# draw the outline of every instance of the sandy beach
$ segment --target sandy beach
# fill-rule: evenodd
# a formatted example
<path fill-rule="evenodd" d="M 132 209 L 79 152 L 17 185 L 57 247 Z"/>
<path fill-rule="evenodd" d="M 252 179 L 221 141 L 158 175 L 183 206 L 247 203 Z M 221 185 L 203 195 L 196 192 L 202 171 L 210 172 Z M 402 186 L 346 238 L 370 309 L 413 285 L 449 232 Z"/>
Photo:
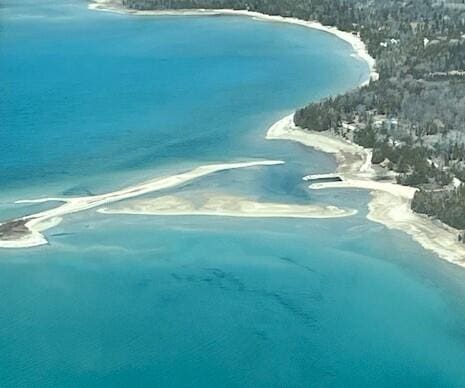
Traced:
<path fill-rule="evenodd" d="M 270 15 L 244 10 L 222 9 L 209 10 L 204 9 L 182 10 L 140 10 L 130 9 L 123 6 L 120 0 L 94 0 L 87 6 L 91 10 L 141 16 L 216 16 L 220 15 L 231 16 L 244 16 L 263 21 L 285 23 L 297 25 L 308 28 L 319 30 L 334 35 L 343 40 L 351 45 L 356 56 L 367 63 L 369 67 L 369 78 L 362 83 L 362 86 L 370 82 L 370 80 L 376 80 L 380 77 L 375 68 L 376 61 L 368 53 L 365 43 L 361 40 L 359 36 L 349 32 L 342 31 L 334 27 L 324 25 L 316 21 L 306 21 L 295 18 Z"/>
<path fill-rule="evenodd" d="M 223 195 L 203 193 L 200 199 L 196 194 L 196 202 L 184 197 L 176 196 L 165 196 L 147 199 L 135 200 L 119 205 L 115 205 L 110 208 L 103 208 L 98 210 L 98 212 L 108 214 L 141 214 L 145 215 L 188 216 L 211 216 L 257 218 L 337 218 L 350 216 L 356 214 L 356 210 L 342 209 L 332 206 L 301 205 L 282 203 L 258 202 L 246 198 L 228 195 Z"/>
<path fill-rule="evenodd" d="M 237 163 L 203 166 L 184 174 L 158 179 L 118 191 L 101 195 L 73 198 L 51 198 L 17 201 L 17 203 L 38 203 L 54 201 L 63 203 L 52 209 L 0 224 L 0 248 L 22 248 L 31 247 L 48 244 L 42 232 L 60 223 L 63 216 L 97 207 L 114 202 L 135 197 L 167 188 L 176 186 L 193 179 L 222 170 L 254 166 L 272 165 L 282 163 L 281 161 L 265 161 L 263 162 Z M 277 16 L 271 16 L 255 12 L 228 9 L 212 10 L 147 11 L 133 10 L 125 8 L 120 0 L 96 0 L 87 5 L 90 10 L 131 14 L 140 16 L 215 15 L 231 15 L 252 17 L 256 20 L 270 22 L 289 23 L 330 33 L 345 41 L 351 45 L 355 55 L 366 62 L 370 69 L 370 76 L 364 83 L 378 78 L 374 59 L 368 55 L 365 45 L 357 35 L 341 31 L 333 27 L 324 26 L 316 21 L 305 21 L 294 18 L 288 18 Z M 353 212 L 332 207 L 307 207 L 303 208 L 287 204 L 254 203 L 243 199 L 222 199 L 215 203 L 209 203 L 203 208 L 191 210 L 191 212 L 230 216 L 255 216 L 270 217 L 283 216 L 304 217 L 338 217 L 353 214 Z M 349 162 L 348 166 L 353 167 Z"/>
<path fill-rule="evenodd" d="M 99 195 L 70 198 L 48 198 L 16 201 L 19 203 L 41 203 L 53 201 L 63 202 L 62 204 L 49 210 L 33 214 L 1 224 L 0 225 L 0 248 L 27 248 L 47 244 L 48 242 L 41 232 L 59 224 L 64 216 L 98 207 L 126 199 L 134 198 L 146 194 L 178 186 L 193 180 L 218 172 L 235 169 L 263 166 L 273 166 L 283 164 L 282 161 L 264 160 L 258 161 L 204 165 L 184 173 L 158 178 L 116 191 Z"/>
<path fill-rule="evenodd" d="M 210 198 L 199 205 L 180 197 L 166 196 L 153 199 L 135 200 L 120 206 L 101 209 L 102 206 L 180 185 L 206 175 L 230 169 L 279 165 L 283 161 L 266 161 L 205 165 L 184 173 L 159 178 L 120 190 L 100 195 L 71 198 L 50 198 L 22 201 L 17 203 L 34 203 L 58 201 L 62 204 L 52 209 L 0 224 L 0 248 L 23 248 L 47 244 L 42 232 L 60 223 L 63 216 L 93 208 L 100 208 L 100 212 L 110 214 L 197 215 L 206 215 L 244 217 L 283 217 L 316 218 L 341 217 L 352 215 L 354 211 L 328 206 L 312 206 L 258 202 L 243 198 L 224 195 Z M 369 190 L 372 194 L 367 218 L 391 229 L 397 229 L 407 233 L 425 248 L 434 252 L 443 259 L 458 265 L 465 266 L 465 247 L 457 241 L 458 231 L 426 217 L 415 214 L 409 207 L 416 189 L 396 184 L 394 179 L 381 178 L 371 164 L 371 151 L 327 132 L 306 131 L 295 126 L 293 113 L 274 124 L 267 132 L 266 139 L 295 141 L 323 152 L 333 154 L 338 162 L 337 174 L 343 181 L 310 184 L 309 189 L 326 189 L 349 188 Z M 370 69 L 370 77 L 362 84 L 378 78 L 374 59 L 369 56 L 365 45 L 358 36 L 315 22 L 245 11 L 225 9 L 217 10 L 143 11 L 124 8 L 119 0 L 96 0 L 88 5 L 91 10 L 129 14 L 141 16 L 214 15 L 241 15 L 268 22 L 289 23 L 330 33 L 351 44 L 356 55 L 367 63 Z M 309 181 L 311 176 L 302 178 Z"/>
<path fill-rule="evenodd" d="M 416 188 L 400 185 L 395 182 L 394 178 L 388 179 L 380 177 L 371 165 L 371 155 L 370 151 L 328 132 L 306 131 L 294 125 L 293 114 L 277 122 L 267 131 L 267 139 L 295 141 L 323 152 L 334 154 L 339 164 L 336 173 L 343 181 L 310 184 L 309 189 L 329 189 L 348 188 L 369 190 L 372 194 L 372 199 L 369 204 L 369 210 L 367 218 L 375 222 L 380 223 L 391 229 L 399 230 L 408 234 L 426 249 L 434 252 L 441 258 L 454 264 L 465 267 L 465 247 L 457 238 L 459 231 L 430 218 L 414 213 L 411 209 L 411 204 Z M 303 178 L 308 181 L 308 176 Z"/>

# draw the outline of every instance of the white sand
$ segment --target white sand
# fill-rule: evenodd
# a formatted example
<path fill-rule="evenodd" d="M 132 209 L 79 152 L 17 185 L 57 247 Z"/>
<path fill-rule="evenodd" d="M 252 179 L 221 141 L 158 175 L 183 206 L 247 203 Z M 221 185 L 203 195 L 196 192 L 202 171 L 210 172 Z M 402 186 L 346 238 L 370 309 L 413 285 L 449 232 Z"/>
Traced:
<path fill-rule="evenodd" d="M 328 132 L 319 132 L 303 130 L 294 124 L 294 114 L 291 114 L 278 121 L 267 131 L 266 138 L 270 140 L 287 140 L 294 141 L 326 153 L 334 154 L 338 161 L 339 166 L 337 172 L 349 174 L 350 173 L 371 177 L 375 174 L 371 165 L 371 151 L 342 139 L 335 136 Z"/>
<path fill-rule="evenodd" d="M 410 207 L 410 200 L 398 195 L 394 195 L 388 192 L 378 191 L 372 192 L 373 198 L 369 205 L 369 213 L 367 218 L 375 222 L 381 223 L 392 229 L 396 229 L 408 233 L 416 241 L 426 249 L 434 252 L 442 258 L 452 263 L 465 267 L 465 245 L 457 240 L 458 231 L 444 224 L 413 212 Z"/>
<path fill-rule="evenodd" d="M 25 227 L 29 230 L 29 234 L 20 236 L 16 239 L 0 240 L 0 248 L 25 248 L 47 244 L 47 241 L 41 232 L 57 225 L 65 215 L 82 211 L 119 201 L 136 197 L 146 194 L 174 187 L 213 173 L 227 170 L 260 166 L 270 166 L 282 164 L 285 162 L 267 160 L 250 162 L 219 164 L 205 165 L 184 173 L 155 179 L 133 186 L 120 190 L 100 195 L 70 198 L 48 198 L 32 200 L 23 200 L 17 202 L 24 203 L 36 203 L 52 201 L 61 201 L 63 204 L 55 208 L 24 217 L 21 220 L 25 221 Z"/>
<path fill-rule="evenodd" d="M 255 165 L 277 164 L 282 162 L 254 162 L 247 164 L 231 164 L 211 166 L 204 166 L 187 173 L 153 181 L 111 193 L 101 195 L 75 198 L 50 198 L 28 201 L 17 201 L 23 203 L 27 202 L 36 203 L 51 201 L 60 201 L 64 203 L 53 209 L 24 217 L 25 225 L 30 233 L 13 240 L 0 240 L 0 248 L 19 248 L 36 246 L 46 244 L 47 241 L 41 232 L 59 223 L 64 215 L 89 209 L 113 202 L 134 197 L 180 184 L 207 174 L 231 168 L 240 168 Z M 124 8 L 120 0 L 95 0 L 87 6 L 92 10 L 104 11 L 145 16 L 182 15 L 239 15 L 251 17 L 258 20 L 293 24 L 315 29 L 330 33 L 351 44 L 357 56 L 368 63 L 370 70 L 370 76 L 366 83 L 371 79 L 378 79 L 378 74 L 375 70 L 375 60 L 368 55 L 365 45 L 359 37 L 350 33 L 341 31 L 333 27 L 324 26 L 320 23 L 299 20 L 294 18 L 286 18 L 278 16 L 271 16 L 259 13 L 242 10 L 196 10 L 174 11 L 141 11 Z"/>
<path fill-rule="evenodd" d="M 328 33 L 332 34 L 345 41 L 351 45 L 357 57 L 364 61 L 368 64 L 370 71 L 370 75 L 368 79 L 361 84 L 366 85 L 370 80 L 376 80 L 380 77 L 375 68 L 375 60 L 368 53 L 366 46 L 359 36 L 348 32 L 341 31 L 334 27 L 329 26 L 325 26 L 316 21 L 306 21 L 295 18 L 268 15 L 257 12 L 253 12 L 245 10 L 219 9 L 213 10 L 198 9 L 190 10 L 139 10 L 124 8 L 120 0 L 95 0 L 87 7 L 92 10 L 144 16 L 201 16 L 230 15 L 245 16 L 264 21 L 286 23 L 319 30 Z"/>
<path fill-rule="evenodd" d="M 308 132 L 295 127 L 292 114 L 276 123 L 267 133 L 267 139 L 293 140 L 324 152 L 335 154 L 339 162 L 338 172 L 344 182 L 331 182 L 312 185 L 312 189 L 337 188 L 347 187 L 367 189 L 373 192 L 373 199 L 369 205 L 368 219 L 384 224 L 389 228 L 401 230 L 409 234 L 424 247 L 435 252 L 444 259 L 456 264 L 465 266 L 465 249 L 457 240 L 458 231 L 424 217 L 414 214 L 409 207 L 415 189 L 388 182 L 374 181 L 376 176 L 371 166 L 371 153 L 363 148 L 326 133 Z M 273 161 L 237 163 L 203 166 L 186 173 L 158 179 L 125 189 L 103 195 L 75 198 L 52 198 L 36 200 L 29 202 L 61 201 L 65 204 L 53 209 L 25 217 L 27 227 L 31 233 L 17 240 L 0 241 L 0 247 L 13 248 L 36 246 L 48 243 L 40 232 L 58 224 L 62 216 L 149 193 L 178 185 L 214 172 L 235 168 L 241 168 L 260 165 L 270 165 L 282 163 Z M 112 213 L 129 211 L 156 214 L 203 214 L 208 215 L 274 217 L 335 216 L 350 215 L 350 211 L 329 207 L 321 207 L 267 203 L 259 203 L 235 197 L 213 197 L 201 206 L 196 206 L 190 202 L 176 197 L 163 197 L 154 200 L 142 201 L 132 204 L 130 209 L 125 208 L 101 211 Z M 249 11 L 223 10 L 147 11 L 130 10 L 123 7 L 119 0 L 96 0 L 89 5 L 89 9 L 145 16 L 182 15 L 242 15 L 265 21 L 289 23 L 328 32 L 351 44 L 357 56 L 368 63 L 370 70 L 370 80 L 377 79 L 378 75 L 375 69 L 375 61 L 367 52 L 365 45 L 358 36 L 315 22 L 310 22 L 277 16 L 271 16 Z"/>
<path fill-rule="evenodd" d="M 442 258 L 453 263 L 465 266 L 465 247 L 457 241 L 458 231 L 428 218 L 417 215 L 410 208 L 410 204 L 416 189 L 399 185 L 393 182 L 375 181 L 376 175 L 371 165 L 371 152 L 359 146 L 327 133 L 320 133 L 302 130 L 294 125 L 293 114 L 282 119 L 269 129 L 267 139 L 289 140 L 298 142 L 324 152 L 334 154 L 339 162 L 338 172 L 344 182 L 330 182 L 311 185 L 312 189 L 337 188 L 347 187 L 366 189 L 372 192 L 373 198 L 369 205 L 368 219 L 384 224 L 389 228 L 402 230 L 410 235 L 425 248 L 435 252 Z M 370 77 L 361 86 L 372 80 L 376 80 L 379 76 L 375 69 L 375 61 L 368 53 L 365 45 L 358 36 L 313 21 L 309 22 L 293 18 L 287 18 L 246 11 L 226 10 L 137 11 L 124 8 L 119 0 L 95 0 L 93 4 L 88 5 L 90 9 L 146 16 L 179 15 L 242 15 L 265 21 L 289 23 L 319 30 L 330 33 L 351 44 L 357 56 L 366 62 L 370 69 Z"/>
<path fill-rule="evenodd" d="M 182 215 L 187 216 L 193 215 L 260 218 L 334 218 L 350 216 L 357 212 L 354 210 L 342 209 L 332 206 L 321 206 L 286 204 L 280 203 L 258 202 L 235 196 L 225 195 L 209 194 L 203 193 L 200 204 L 181 197 L 177 196 L 166 196 L 148 199 L 134 200 L 127 203 L 98 210 L 99 212 L 109 214 L 129 214 L 162 215 L 171 216 Z M 196 197 L 198 203 L 200 197 Z"/>
<path fill-rule="evenodd" d="M 334 135 L 311 131 L 305 131 L 295 126 L 292 114 L 284 118 L 275 124 L 268 130 L 267 139 L 292 140 L 324 152 L 334 154 L 340 163 L 337 172 L 343 182 L 328 182 L 309 185 L 310 189 L 324 189 L 353 188 L 370 190 L 373 197 L 369 204 L 369 211 L 367 218 L 375 222 L 381 223 L 389 228 L 404 231 L 425 248 L 436 253 L 441 258 L 455 264 L 465 267 L 465 245 L 458 242 L 457 238 L 459 231 L 429 218 L 417 214 L 412 211 L 410 206 L 416 189 L 398 184 L 393 180 L 377 180 L 376 174 L 371 165 L 371 152 Z"/>

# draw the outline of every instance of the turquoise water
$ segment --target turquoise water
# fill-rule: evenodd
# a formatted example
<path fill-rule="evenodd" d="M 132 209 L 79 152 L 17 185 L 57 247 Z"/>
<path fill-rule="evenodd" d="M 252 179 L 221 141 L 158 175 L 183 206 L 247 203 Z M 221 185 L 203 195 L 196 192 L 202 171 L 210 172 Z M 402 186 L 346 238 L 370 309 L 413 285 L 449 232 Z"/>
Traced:
<path fill-rule="evenodd" d="M 437 259 L 402 234 L 365 220 L 367 192 L 346 190 L 309 193 L 300 178 L 307 173 L 330 171 L 336 167 L 333 158 L 292 143 L 264 141 L 267 126 L 307 101 L 347 90 L 366 78 L 367 67 L 351 55 L 350 46 L 332 36 L 294 26 L 260 22 L 238 17 L 141 18 L 87 11 L 83 0 L 5 1 L 0 9 L 0 220 L 26 214 L 44 206 L 12 206 L 13 199 L 98 193 L 124 186 L 149 177 L 181 171 L 200 164 L 257 158 L 284 159 L 285 166 L 230 171 L 208 177 L 176 189 L 185 192 L 214 191 L 289 202 L 314 202 L 350 206 L 361 210 L 356 217 L 330 220 L 254 220 L 205 217 L 104 216 L 91 211 L 72 215 L 46 233 L 51 245 L 28 250 L 0 251 L 0 387 L 126 387 L 130 386 L 225 387 L 366 387 L 378 386 L 465 387 L 465 272 Z"/>

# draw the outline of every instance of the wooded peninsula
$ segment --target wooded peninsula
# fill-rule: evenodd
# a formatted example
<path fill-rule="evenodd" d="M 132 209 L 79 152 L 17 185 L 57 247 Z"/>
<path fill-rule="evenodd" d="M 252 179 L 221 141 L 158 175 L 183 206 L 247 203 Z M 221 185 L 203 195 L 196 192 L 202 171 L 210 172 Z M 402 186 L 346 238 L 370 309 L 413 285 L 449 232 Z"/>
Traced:
<path fill-rule="evenodd" d="M 256 11 L 264 14 L 318 21 L 325 25 L 358 35 L 366 45 L 370 55 L 375 58 L 379 79 L 361 88 L 311 104 L 299 110 L 295 116 L 295 123 L 302 128 L 318 131 L 331 131 L 373 151 L 372 162 L 396 173 L 398 183 L 419 188 L 412 202 L 412 209 L 416 212 L 434 217 L 455 228 L 465 231 L 465 0 L 412 0 L 408 1 L 390 0 L 137 0 L 122 0 L 125 7 L 141 10 L 191 9 L 230 9 Z M 465 232 L 458 237 L 465 242 Z"/>

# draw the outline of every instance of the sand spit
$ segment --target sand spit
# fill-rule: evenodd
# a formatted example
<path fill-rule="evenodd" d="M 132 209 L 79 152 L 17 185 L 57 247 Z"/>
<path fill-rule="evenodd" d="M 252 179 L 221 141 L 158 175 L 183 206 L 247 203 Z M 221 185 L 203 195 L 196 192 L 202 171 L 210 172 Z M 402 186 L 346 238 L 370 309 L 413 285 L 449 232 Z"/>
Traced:
<path fill-rule="evenodd" d="M 199 199 L 196 195 L 196 203 L 186 198 L 175 196 L 166 196 L 150 199 L 133 200 L 128 203 L 113 206 L 109 208 L 98 209 L 99 212 L 107 214 L 141 214 L 145 215 L 186 216 L 196 215 L 201 216 L 244 217 L 253 218 L 337 218 L 350 216 L 356 214 L 356 210 L 342 209 L 332 206 L 301 205 L 280 203 L 260 202 L 249 200 L 245 198 L 235 196 L 214 194 L 208 195 L 204 193 L 199 204 Z"/>
<path fill-rule="evenodd" d="M 415 192 L 414 188 L 398 185 L 393 181 L 380 180 L 371 164 L 371 151 L 328 133 L 305 131 L 295 126 L 293 113 L 279 121 L 268 130 L 266 139 L 274 139 L 295 141 L 324 152 L 334 154 L 339 164 L 337 172 L 343 181 L 312 184 L 311 189 L 339 188 L 343 187 L 365 189 L 372 191 L 373 198 L 369 205 L 369 213 L 367 217 L 371 220 L 383 224 L 389 228 L 401 230 L 409 234 L 424 247 L 434 252 L 444 259 L 458 265 L 465 266 L 465 247 L 458 243 L 457 238 L 458 231 L 428 218 L 417 215 L 410 208 L 410 203 Z M 357 56 L 368 64 L 370 71 L 370 77 L 361 86 L 380 77 L 375 68 L 375 60 L 369 55 L 366 47 L 360 37 L 351 33 L 341 31 L 334 27 L 325 26 L 315 21 L 306 21 L 278 16 L 272 16 L 244 10 L 233 10 L 229 9 L 215 10 L 201 10 L 145 11 L 128 9 L 122 6 L 121 0 L 93 0 L 88 9 L 144 16 L 233 15 L 249 16 L 257 20 L 276 22 L 289 23 L 319 30 L 330 33 L 351 44 Z"/>
<path fill-rule="evenodd" d="M 465 267 L 465 248 L 464 244 L 459 243 L 457 238 L 459 231 L 430 218 L 419 215 L 412 211 L 410 205 L 416 190 L 415 188 L 397 184 L 393 178 L 380 177 L 371 166 L 371 152 L 346 140 L 326 132 L 305 131 L 294 125 L 293 114 L 277 122 L 268 130 L 267 139 L 274 139 L 295 141 L 323 152 L 334 154 L 339 162 L 337 174 L 342 180 L 341 182 L 329 182 L 310 184 L 310 189 L 333 189 L 344 188 L 365 189 L 371 191 L 372 199 L 369 204 L 368 219 L 382 224 L 391 229 L 396 229 L 407 233 L 425 248 L 436 253 L 439 257 L 452 263 Z"/>
<path fill-rule="evenodd" d="M 137 197 L 146 194 L 178 186 L 201 177 L 218 172 L 234 169 L 246 168 L 260 166 L 271 166 L 283 164 L 282 161 L 265 160 L 259 161 L 204 165 L 187 172 L 165 177 L 156 178 L 146 182 L 116 191 L 99 195 L 70 198 L 49 198 L 17 201 L 20 203 L 40 203 L 59 200 L 62 204 L 52 209 L 41 212 L 0 224 L 0 248 L 27 248 L 47 244 L 47 240 L 41 232 L 59 224 L 63 216 L 123 200 Z"/>
<path fill-rule="evenodd" d="M 121 0 L 94 0 L 89 4 L 88 8 L 92 10 L 134 15 L 141 16 L 216 16 L 220 15 L 231 16 L 244 16 L 251 17 L 257 20 L 272 22 L 288 23 L 318 30 L 332 34 L 345 41 L 351 45 L 357 57 L 364 61 L 368 64 L 370 71 L 370 76 L 362 85 L 366 84 L 371 80 L 376 80 L 380 77 L 375 68 L 375 60 L 368 53 L 366 46 L 359 36 L 349 32 L 342 31 L 330 26 L 325 26 L 316 21 L 309 21 L 301 20 L 296 18 L 268 15 L 261 13 L 244 10 L 222 9 L 208 10 L 204 9 L 182 10 L 140 10 L 130 9 L 123 6 Z"/>

